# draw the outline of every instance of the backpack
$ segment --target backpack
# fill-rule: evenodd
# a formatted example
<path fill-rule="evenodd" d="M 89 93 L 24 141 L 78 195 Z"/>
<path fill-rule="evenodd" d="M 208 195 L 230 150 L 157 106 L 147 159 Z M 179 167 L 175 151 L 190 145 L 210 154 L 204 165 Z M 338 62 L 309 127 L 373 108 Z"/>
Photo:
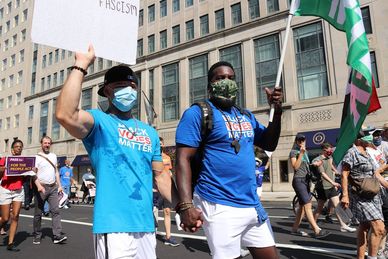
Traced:
<path fill-rule="evenodd" d="M 202 101 L 191 104 L 191 106 L 196 105 L 200 107 L 201 111 L 201 138 L 202 140 L 197 150 L 196 154 L 190 163 L 192 174 L 192 191 L 194 191 L 194 188 L 197 183 L 202 166 L 202 162 L 204 154 L 204 149 L 210 132 L 213 128 L 213 111 L 211 105 L 206 101 Z M 246 115 L 249 117 L 251 116 L 248 111 L 237 106 L 233 107 L 237 108 L 242 115 Z"/>

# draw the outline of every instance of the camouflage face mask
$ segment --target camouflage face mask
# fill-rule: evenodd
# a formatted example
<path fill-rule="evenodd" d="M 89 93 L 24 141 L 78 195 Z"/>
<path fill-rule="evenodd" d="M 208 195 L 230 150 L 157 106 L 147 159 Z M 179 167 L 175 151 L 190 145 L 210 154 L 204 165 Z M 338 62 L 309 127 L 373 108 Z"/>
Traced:
<path fill-rule="evenodd" d="M 236 96 L 238 91 L 238 87 L 235 81 L 233 80 L 227 79 L 223 79 L 212 83 L 211 82 L 212 94 L 214 97 L 222 97 L 230 99 L 236 99 Z"/>

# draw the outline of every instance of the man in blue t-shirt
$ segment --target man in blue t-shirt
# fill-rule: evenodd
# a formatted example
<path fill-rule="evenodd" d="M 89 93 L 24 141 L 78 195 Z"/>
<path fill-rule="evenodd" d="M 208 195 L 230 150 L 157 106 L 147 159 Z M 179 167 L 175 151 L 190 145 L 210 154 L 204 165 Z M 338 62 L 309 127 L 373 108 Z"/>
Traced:
<path fill-rule="evenodd" d="M 254 258 L 278 258 L 271 227 L 266 213 L 259 200 L 256 190 L 254 144 L 268 151 L 275 150 L 280 135 L 282 110 L 281 106 L 282 94 L 282 88 L 265 89 L 269 103 L 274 105 L 275 111 L 273 121 L 266 127 L 259 123 L 251 112 L 240 109 L 235 104 L 238 88 L 235 78 L 235 73 L 231 64 L 223 61 L 213 64 L 208 73 L 208 90 L 210 98 L 208 102 L 213 112 L 213 128 L 207 136 L 202 139 L 201 132 L 201 108 L 196 105 L 192 106 L 184 112 L 176 131 L 177 157 L 176 174 L 179 197 L 180 201 L 176 208 L 182 219 L 182 226 L 185 230 L 194 232 L 202 225 L 204 229 L 213 258 L 236 258 L 240 256 L 241 245 L 247 247 Z M 194 190 L 192 190 L 190 162 L 194 157 L 203 140 L 204 146 L 200 173 Z"/>
<path fill-rule="evenodd" d="M 70 160 L 66 159 L 65 161 L 65 165 L 64 166 L 60 168 L 59 172 L 61 184 L 63 189 L 63 192 L 67 194 L 68 198 L 70 198 L 70 190 L 71 184 L 75 183 L 74 182 L 73 175 L 73 170 L 71 166 L 70 165 Z M 68 200 L 63 207 L 63 208 L 68 209 L 70 206 Z"/>
<path fill-rule="evenodd" d="M 156 258 L 155 250 L 156 246 L 155 230 L 152 209 L 152 185 L 154 180 L 161 195 L 171 202 L 175 192 L 169 175 L 162 174 L 163 167 L 158 134 L 154 128 L 134 118 L 131 112 L 137 101 L 138 87 L 138 81 L 135 74 L 129 67 L 121 65 L 113 67 L 106 72 L 103 83 L 97 93 L 101 96 L 106 97 L 109 103 L 108 111 L 92 110 L 85 111 L 78 108 L 81 95 L 83 78 L 87 73 L 87 68 L 94 62 L 95 56 L 93 46 L 90 46 L 86 54 L 76 53 L 75 65 L 71 67 L 71 71 L 62 89 L 57 101 L 56 117 L 59 123 L 67 129 L 73 136 L 82 140 L 91 160 L 91 164 L 95 171 L 96 181 L 96 191 L 93 222 L 93 228 L 96 258 Z"/>

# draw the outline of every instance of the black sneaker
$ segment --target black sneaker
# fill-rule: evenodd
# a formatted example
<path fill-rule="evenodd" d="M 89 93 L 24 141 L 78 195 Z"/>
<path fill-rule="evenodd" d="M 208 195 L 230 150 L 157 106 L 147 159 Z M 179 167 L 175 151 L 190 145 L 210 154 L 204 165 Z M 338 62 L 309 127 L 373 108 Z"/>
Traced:
<path fill-rule="evenodd" d="M 325 222 L 328 223 L 329 223 L 333 224 L 334 222 L 330 215 L 327 215 L 325 218 Z"/>
<path fill-rule="evenodd" d="M 57 237 L 54 237 L 53 243 L 54 241 L 54 244 L 58 244 L 62 243 L 67 240 L 67 237 L 63 235 Z"/>
<path fill-rule="evenodd" d="M 7 250 L 10 251 L 14 252 L 18 252 L 21 250 L 15 246 L 14 243 L 12 243 L 7 245 Z"/>
<path fill-rule="evenodd" d="M 34 237 L 33 240 L 33 244 L 38 245 L 41 243 L 41 238 L 39 237 Z"/>
<path fill-rule="evenodd" d="M 330 232 L 325 230 L 321 229 L 319 233 L 317 234 L 316 235 L 314 232 L 313 237 L 317 239 L 322 239 L 326 237 L 331 234 Z"/>

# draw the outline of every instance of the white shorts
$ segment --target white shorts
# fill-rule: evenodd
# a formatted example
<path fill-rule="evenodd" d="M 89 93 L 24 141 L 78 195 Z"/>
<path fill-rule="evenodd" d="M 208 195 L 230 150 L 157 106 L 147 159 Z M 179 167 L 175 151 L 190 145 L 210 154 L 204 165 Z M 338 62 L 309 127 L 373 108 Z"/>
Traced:
<path fill-rule="evenodd" d="M 260 225 L 258 222 L 258 216 L 255 208 L 239 208 L 217 204 L 203 200 L 194 192 L 193 202 L 196 207 L 202 210 L 203 219 L 204 221 L 203 226 L 211 253 L 214 259 L 239 258 L 241 246 L 248 247 L 262 248 L 275 246 L 275 243 L 273 234 L 269 219 Z"/>
<path fill-rule="evenodd" d="M 0 205 L 6 205 L 10 204 L 14 201 L 19 202 L 23 202 L 24 200 L 24 189 L 22 188 L 18 190 L 9 190 L 0 186 Z"/>
<path fill-rule="evenodd" d="M 152 259 L 156 259 L 156 240 L 155 233 L 109 233 L 105 234 L 95 234 L 94 237 L 95 259 L 103 259 L 107 258 L 112 259 L 121 258 L 142 259 L 146 258 Z"/>

